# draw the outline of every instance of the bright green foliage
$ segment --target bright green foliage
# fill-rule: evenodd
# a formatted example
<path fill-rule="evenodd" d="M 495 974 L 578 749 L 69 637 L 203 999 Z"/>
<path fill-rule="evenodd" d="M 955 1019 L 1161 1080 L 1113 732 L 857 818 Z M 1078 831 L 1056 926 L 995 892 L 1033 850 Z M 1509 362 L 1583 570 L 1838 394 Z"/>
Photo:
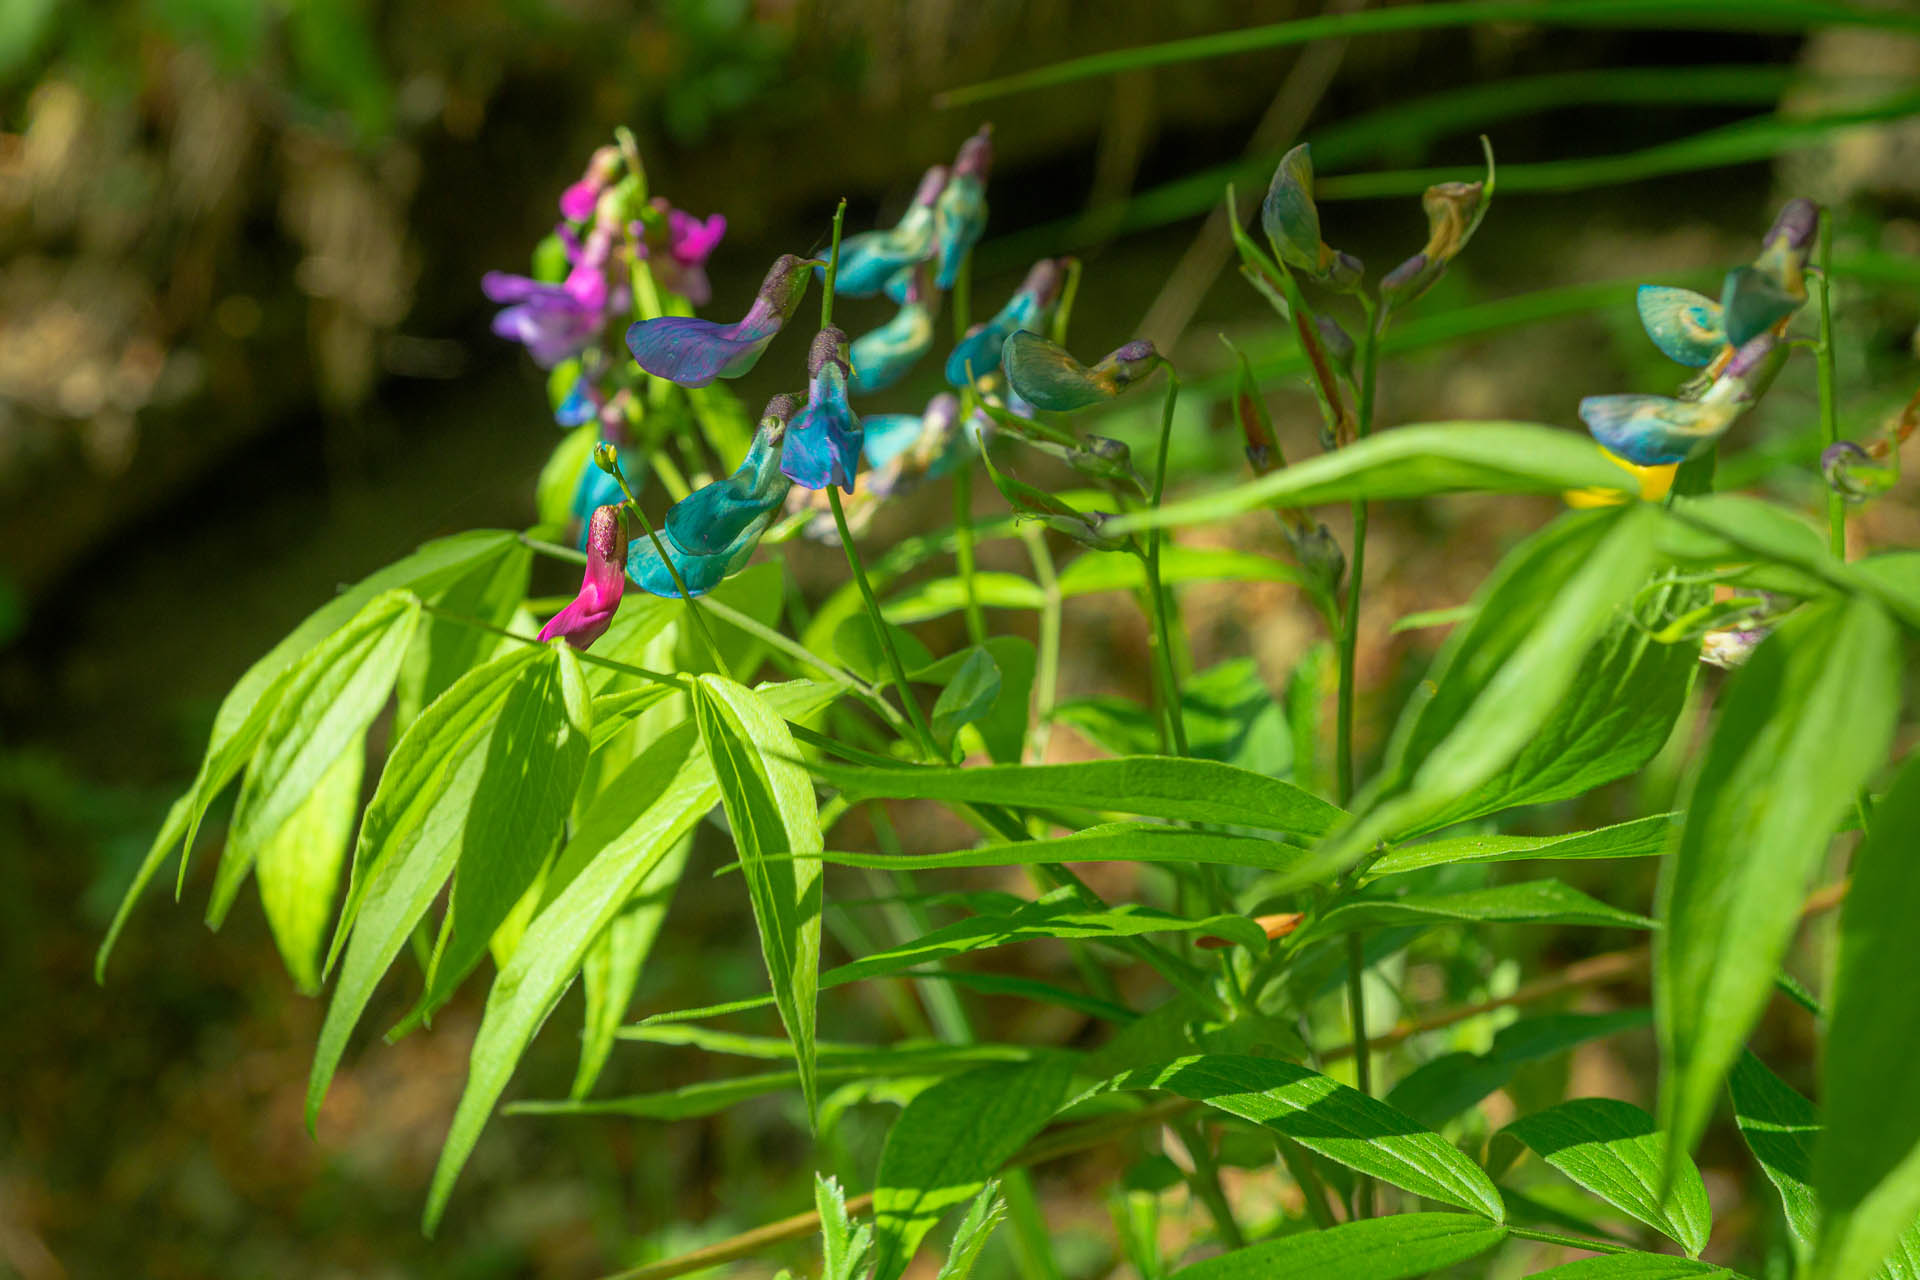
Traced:
<path fill-rule="evenodd" d="M 1499 1245 L 1508 1236 L 1505 1228 L 1463 1215 L 1448 1213 L 1412 1213 L 1374 1220 L 1351 1222 L 1326 1230 L 1293 1235 L 1203 1261 L 1174 1273 L 1175 1280 L 1261 1280 L 1282 1275 L 1300 1280 L 1406 1280 L 1470 1260 Z"/>
<path fill-rule="evenodd" d="M 1616 1208 L 1645 1223 L 1681 1244 L 1695 1258 L 1706 1245 L 1711 1219 L 1705 1187 L 1697 1169 L 1683 1153 L 1669 1160 L 1667 1138 L 1654 1130 L 1651 1116 L 1633 1105 L 1613 1099 L 1588 1098 L 1569 1101 L 1512 1122 L 1502 1133 L 1522 1142 L 1543 1160 Z"/>

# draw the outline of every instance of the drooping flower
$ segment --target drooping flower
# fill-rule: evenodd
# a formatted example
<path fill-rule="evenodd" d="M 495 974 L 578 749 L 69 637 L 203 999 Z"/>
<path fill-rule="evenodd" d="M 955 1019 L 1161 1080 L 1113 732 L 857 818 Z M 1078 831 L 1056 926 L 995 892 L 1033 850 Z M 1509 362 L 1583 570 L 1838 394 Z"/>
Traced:
<path fill-rule="evenodd" d="M 960 430 L 960 402 L 956 396 L 943 392 L 932 398 L 920 415 L 891 415 L 904 421 L 904 425 L 890 425 L 876 436 L 873 418 L 864 422 L 867 442 L 864 451 L 869 470 L 869 489 L 880 498 L 902 495 L 924 481 L 950 472 L 970 446 L 968 434 Z"/>
<path fill-rule="evenodd" d="M 1138 340 L 1123 345 L 1090 368 L 1079 363 L 1067 350 L 1030 332 L 1019 331 L 1007 339 L 1003 358 L 1008 382 L 1013 391 L 1036 408 L 1052 412 L 1074 412 L 1114 398 L 1151 373 L 1163 360 L 1150 341 Z"/>
<path fill-rule="evenodd" d="M 1357 284 L 1363 269 L 1359 259 L 1330 247 L 1322 241 L 1319 215 L 1312 194 L 1314 176 L 1309 144 L 1303 143 L 1288 151 L 1277 167 L 1261 206 L 1261 224 L 1275 253 L 1283 263 L 1335 288 L 1346 289 Z"/>
<path fill-rule="evenodd" d="M 895 275 L 933 256 L 935 245 L 935 205 L 948 182 L 949 172 L 945 166 L 933 166 L 924 173 L 909 208 L 891 229 L 862 232 L 843 239 L 835 280 L 835 295 L 866 298 L 880 292 Z"/>
<path fill-rule="evenodd" d="M 1646 333 L 1663 354 L 1677 363 L 1694 368 L 1707 368 L 1728 345 L 1721 305 L 1712 299 L 1688 289 L 1643 283 L 1636 292 L 1636 306 Z"/>
<path fill-rule="evenodd" d="M 617 147 L 606 145 L 595 150 L 581 179 L 567 187 L 559 199 L 559 208 L 563 217 L 574 222 L 585 222 L 593 216 L 601 193 L 611 184 L 620 171 L 623 159 Z"/>
<path fill-rule="evenodd" d="M 809 355 L 809 388 L 807 406 L 794 421 L 787 438 L 782 469 L 788 478 L 804 487 L 818 490 L 836 484 L 849 493 L 853 491 L 863 440 L 860 422 L 848 403 L 848 360 L 846 335 L 831 325 L 816 336 Z"/>
<path fill-rule="evenodd" d="M 723 214 L 712 214 L 704 220 L 670 205 L 663 197 L 652 199 L 650 216 L 641 222 L 637 234 L 643 253 L 659 286 L 683 297 L 694 307 L 706 306 L 711 300 L 711 287 L 705 270 L 707 261 L 724 236 L 728 223 Z"/>
<path fill-rule="evenodd" d="M 656 596 L 674 597 L 682 594 L 674 579 L 676 572 L 688 595 L 701 596 L 746 565 L 761 537 L 779 512 L 791 485 L 781 471 L 782 451 L 795 410 L 794 397 L 779 394 L 767 404 L 746 457 L 731 476 L 698 488 L 669 511 L 657 538 L 636 538 L 626 559 L 627 573 L 640 588 Z"/>
<path fill-rule="evenodd" d="M 942 296 L 933 286 L 932 266 L 930 262 L 911 267 L 911 281 L 906 299 L 891 321 L 853 341 L 849 350 L 852 375 L 850 389 L 856 395 L 886 389 L 904 377 L 932 346 Z"/>
<path fill-rule="evenodd" d="M 1682 400 L 1656 395 L 1624 394 L 1592 396 L 1582 399 L 1578 412 L 1595 438 L 1609 451 L 1643 467 L 1679 463 L 1709 448 L 1766 389 L 1784 360 L 1787 349 L 1771 334 L 1763 334 L 1742 346 L 1699 400 Z"/>
<path fill-rule="evenodd" d="M 1448 182 L 1428 187 L 1421 201 L 1429 223 L 1429 238 L 1423 249 L 1388 273 L 1379 283 L 1381 301 L 1388 307 L 1407 305 L 1421 296 L 1443 275 L 1449 263 L 1465 248 L 1489 209 L 1496 182 L 1492 149 L 1483 137 L 1488 177 L 1476 183 Z"/>
<path fill-rule="evenodd" d="M 785 254 L 772 265 L 746 315 L 730 325 L 695 317 L 670 316 L 635 322 L 627 331 L 627 344 L 640 368 L 683 387 L 705 387 L 718 378 L 737 378 L 751 370 L 767 346 L 799 306 L 806 290 L 812 261 Z"/>
<path fill-rule="evenodd" d="M 949 356 L 944 371 L 948 384 L 959 389 L 995 373 L 1001 366 L 1003 349 L 1010 335 L 1020 331 L 1037 331 L 1047 324 L 1058 301 L 1065 277 L 1066 259 L 1041 259 L 1033 265 L 1017 291 L 988 321 L 971 327 Z"/>
<path fill-rule="evenodd" d="M 1808 199 L 1796 198 L 1784 206 L 1764 239 L 1762 251 L 1752 264 L 1736 268 L 1726 276 L 1720 300 L 1728 342 L 1737 347 L 1768 331 L 1794 313 L 1807 299 L 1804 270 L 1818 225 L 1819 207 Z"/>
<path fill-rule="evenodd" d="M 588 559 L 581 586 L 574 600 L 547 622 L 537 636 L 541 643 L 561 637 L 573 648 L 585 650 L 608 629 L 621 600 L 626 580 L 624 571 L 628 555 L 628 538 L 620 505 L 602 505 L 595 510 L 589 524 L 586 541 Z"/>
<path fill-rule="evenodd" d="M 961 264 L 983 233 L 987 217 L 985 182 L 992 163 L 991 124 L 986 124 L 962 145 L 950 175 L 936 202 L 934 220 L 938 271 L 935 284 L 942 291 L 952 289 Z"/>

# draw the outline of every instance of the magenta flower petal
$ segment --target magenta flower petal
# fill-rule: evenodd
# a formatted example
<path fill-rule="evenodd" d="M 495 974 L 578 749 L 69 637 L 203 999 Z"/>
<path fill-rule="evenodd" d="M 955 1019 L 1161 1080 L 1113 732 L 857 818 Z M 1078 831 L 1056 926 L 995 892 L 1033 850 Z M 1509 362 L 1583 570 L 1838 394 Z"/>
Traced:
<path fill-rule="evenodd" d="M 587 534 L 588 561 L 577 597 L 543 627 L 537 638 L 542 642 L 561 637 L 574 648 L 585 650 L 606 631 L 619 605 L 626 582 L 625 569 L 628 547 L 628 538 L 618 505 L 605 505 L 595 510 Z"/>

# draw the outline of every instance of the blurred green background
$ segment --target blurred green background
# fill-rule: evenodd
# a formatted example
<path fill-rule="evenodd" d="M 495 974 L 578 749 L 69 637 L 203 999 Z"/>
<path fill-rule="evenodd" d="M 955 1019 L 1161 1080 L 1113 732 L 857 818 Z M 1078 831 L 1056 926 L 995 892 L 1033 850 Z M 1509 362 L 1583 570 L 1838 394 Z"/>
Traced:
<path fill-rule="evenodd" d="M 1220 331 L 1268 353 L 1285 349 L 1262 302 L 1226 266 L 1217 179 L 1178 180 L 1316 137 L 1323 174 L 1476 162 L 1483 130 L 1511 173 L 1480 236 L 1419 315 L 1629 277 L 1682 282 L 1746 258 L 1785 194 L 1835 203 L 1853 272 L 1839 292 L 1849 433 L 1862 437 L 1914 389 L 1920 237 L 1920 120 L 1874 106 L 1920 88 L 1920 41 L 1874 32 L 1564 30 L 1519 23 L 1390 35 L 1141 71 L 963 109 L 936 109 L 936 92 L 1083 53 L 1305 16 L 1321 6 L 1236 0 L 682 0 L 629 6 L 602 0 L 0 0 L 0 1002 L 0 1276 L 591 1276 L 804 1208 L 811 1166 L 869 1171 L 886 1115 L 858 1109 L 814 1152 L 790 1099 L 684 1123 L 508 1119 L 489 1128 L 438 1242 L 417 1235 L 419 1199 L 461 1080 L 480 995 L 470 989 L 429 1033 L 351 1055 L 314 1140 L 298 1119 L 319 1005 L 294 993 L 251 906 L 215 937 L 198 922 L 213 858 L 198 858 L 181 908 L 144 904 L 102 989 L 88 972 L 101 929 L 170 798 L 189 777 L 217 700 L 240 670 L 333 589 L 440 533 L 531 522 L 533 476 L 556 441 L 538 369 L 488 332 L 481 272 L 520 269 L 589 151 L 622 122 L 636 131 L 655 188 L 695 213 L 725 212 L 713 315 L 741 307 L 773 255 L 820 244 L 836 197 L 850 198 L 849 229 L 892 220 L 920 174 L 987 118 L 997 125 L 991 225 L 975 279 L 976 315 L 997 304 L 1035 255 L 1070 248 L 1086 260 L 1074 345 L 1095 354 L 1145 332 L 1198 374 L 1223 367 Z M 1496 416 L 1576 426 L 1573 404 L 1590 391 L 1665 389 L 1620 286 L 1590 306 L 1491 328 L 1386 364 L 1381 422 Z M 1397 508 L 1375 526 L 1362 654 L 1364 749 L 1420 671 L 1441 633 L 1391 631 L 1395 617 L 1462 602 L 1498 553 L 1553 512 L 1549 502 L 1459 499 Z M 696 871 L 681 894 L 640 993 L 648 1010 L 704 1002 L 763 982 L 736 892 Z M 1317 638 L 1313 616 L 1287 589 L 1219 586 L 1186 593 L 1196 665 L 1247 655 L 1276 691 Z M 1733 442 L 1737 482 L 1810 498 L 1812 373 L 1798 366 Z M 1069 609 L 1063 696 L 1140 691 L 1145 636 L 1128 608 L 1094 598 Z M 1094 1159 L 1046 1169 L 1039 1186 L 1073 1276 L 1106 1275 L 1116 1264 Z M 1661 147 L 1777 112 L 1787 121 L 1864 109 L 1889 118 L 1796 134 L 1699 171 L 1657 162 Z M 1384 269 L 1425 238 L 1416 200 L 1327 202 L 1328 238 Z M 1237 446 L 1203 393 L 1182 419 L 1177 478 L 1238 479 Z M 1734 1145 L 1703 1153 L 1729 1256 L 1754 1257 L 1757 1216 Z M 608 1072 L 616 1091 L 667 1088 L 717 1071 L 690 1052 L 624 1044 Z M 1645 1096 L 1650 1047 L 1630 1037 L 1574 1060 L 1582 1091 Z M 888 1036 L 896 1025 L 882 994 L 844 987 L 822 1005 L 822 1035 Z M 554 1096 L 570 1071 L 569 1003 L 521 1072 L 518 1096 Z M 1448 958 L 1495 982 L 1503 954 L 1561 963 L 1609 940 L 1538 938 Z M 1868 540 L 1920 545 L 1911 481 L 1861 522 Z M 1063 1042 L 1083 1030 L 987 1001 L 992 1036 Z M 1806 1088 L 1808 1031 L 1784 1015 L 1765 1031 L 1776 1065 Z M 1600 867 L 1580 885 L 1633 910 L 1646 907 L 1649 872 Z M 1273 397 L 1288 448 L 1312 447 L 1312 401 L 1283 379 Z M 1599 815 L 1672 796 L 1671 770 L 1584 803 Z M 838 555 L 796 544 L 785 553 L 803 588 L 837 584 Z M 1534 163 L 1636 154 L 1656 160 L 1556 182 Z M 876 522 L 880 545 L 947 509 L 943 496 Z M 1195 536 L 1276 549 L 1271 522 L 1250 521 Z M 928 370 L 882 408 L 916 407 L 935 376 Z M 1037 947 L 1010 961 L 1044 973 L 1065 957 Z M 786 389 L 770 358 L 742 394 Z M 1001 545 L 982 566 L 1022 570 L 1018 547 Z M 1798 961 L 1817 982 L 1818 937 Z"/>

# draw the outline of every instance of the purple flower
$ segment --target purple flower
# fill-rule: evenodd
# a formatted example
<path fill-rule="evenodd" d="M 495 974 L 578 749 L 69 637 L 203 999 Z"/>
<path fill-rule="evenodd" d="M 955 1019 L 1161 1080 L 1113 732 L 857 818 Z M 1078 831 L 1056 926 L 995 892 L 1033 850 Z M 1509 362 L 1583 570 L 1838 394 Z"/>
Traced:
<path fill-rule="evenodd" d="M 502 272 L 488 272 L 482 279 L 482 289 L 492 301 L 508 305 L 495 317 L 491 328 L 499 336 L 525 345 L 536 363 L 548 369 L 581 352 L 598 340 L 610 311 L 625 308 L 625 290 L 610 290 L 607 275 L 614 248 L 611 234 L 596 230 L 582 247 L 569 233 L 564 236 L 572 266 L 564 283 L 556 285 Z"/>
<path fill-rule="evenodd" d="M 731 325 L 694 317 L 669 316 L 633 323 L 625 338 L 640 368 L 683 387 L 704 387 L 721 377 L 739 377 L 751 370 L 770 341 L 797 309 L 808 284 L 812 261 L 785 254 L 773 264 L 746 316 Z"/>
<path fill-rule="evenodd" d="M 658 230 L 642 238 L 642 250 L 661 286 L 684 297 L 695 307 L 705 306 L 711 300 L 711 288 L 704 266 L 724 236 L 727 226 L 725 215 L 715 214 L 703 219 L 667 205 L 663 198 L 656 198 L 652 204 L 665 215 L 665 245 L 660 244 Z"/>
<path fill-rule="evenodd" d="M 594 152 L 581 179 L 566 188 L 559 200 L 559 206 L 562 216 L 573 222 L 584 222 L 593 216 L 600 194 L 618 174 L 622 161 L 618 149 L 612 146 L 602 146 Z"/>
<path fill-rule="evenodd" d="M 590 522 L 586 542 L 588 561 L 577 597 L 547 623 L 537 637 L 543 643 L 557 637 L 583 651 L 606 632 L 616 612 L 625 587 L 628 539 L 619 505 L 605 505 L 596 509 Z"/>

